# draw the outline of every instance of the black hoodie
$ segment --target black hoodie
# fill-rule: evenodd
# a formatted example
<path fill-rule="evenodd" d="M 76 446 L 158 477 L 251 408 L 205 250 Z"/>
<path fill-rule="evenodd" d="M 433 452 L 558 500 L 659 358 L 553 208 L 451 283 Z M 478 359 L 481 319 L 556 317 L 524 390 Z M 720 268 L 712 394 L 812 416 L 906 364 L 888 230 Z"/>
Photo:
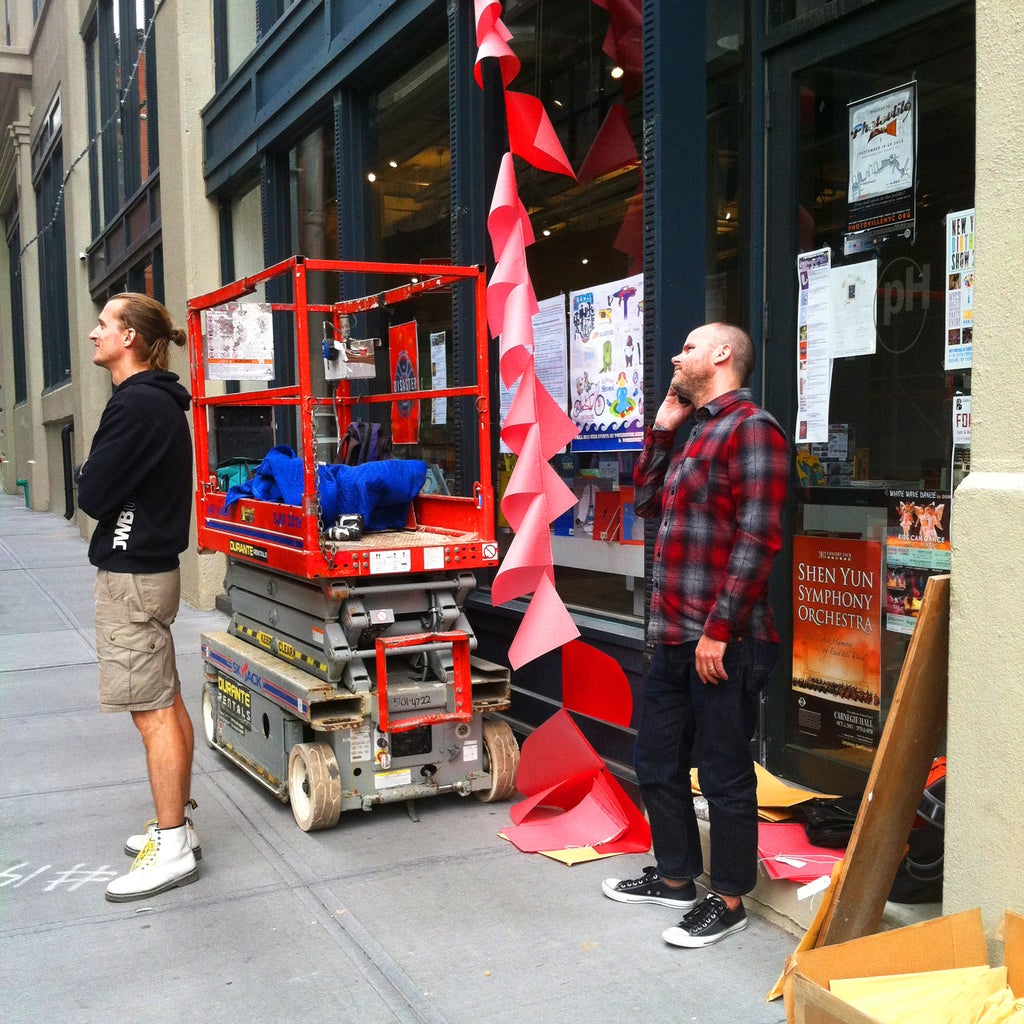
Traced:
<path fill-rule="evenodd" d="M 192 501 L 192 445 L 185 412 L 192 400 L 174 372 L 151 370 L 134 374 L 117 386 L 104 410 L 87 460 L 76 473 L 79 507 L 98 521 L 89 549 L 89 560 L 98 568 L 127 573 L 161 573 L 178 567 L 178 554 L 188 546 Z"/>

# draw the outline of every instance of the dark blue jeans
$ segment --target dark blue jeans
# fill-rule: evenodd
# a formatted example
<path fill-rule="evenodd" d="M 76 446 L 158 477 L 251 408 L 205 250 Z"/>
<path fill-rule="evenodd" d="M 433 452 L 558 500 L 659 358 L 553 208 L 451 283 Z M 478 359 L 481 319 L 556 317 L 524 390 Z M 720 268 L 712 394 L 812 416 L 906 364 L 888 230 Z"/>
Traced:
<path fill-rule="evenodd" d="M 711 889 L 723 895 L 743 895 L 755 887 L 757 863 L 757 816 L 756 777 L 749 744 L 756 727 L 760 695 L 777 660 L 777 645 L 748 639 L 728 644 L 723 660 L 728 679 L 715 685 L 705 685 L 695 670 L 695 641 L 680 645 L 658 645 L 645 681 L 640 724 L 635 747 L 635 767 L 651 827 L 659 873 L 673 880 L 697 878 L 703 871 L 702 850 L 691 790 L 690 767 L 698 767 L 700 788 L 708 803 L 710 826 Z"/>

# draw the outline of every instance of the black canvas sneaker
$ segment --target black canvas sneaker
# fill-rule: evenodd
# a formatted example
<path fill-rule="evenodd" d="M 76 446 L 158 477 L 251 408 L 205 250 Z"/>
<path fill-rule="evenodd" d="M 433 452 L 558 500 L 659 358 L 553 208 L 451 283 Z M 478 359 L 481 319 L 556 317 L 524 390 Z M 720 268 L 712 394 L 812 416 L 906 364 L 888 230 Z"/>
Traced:
<path fill-rule="evenodd" d="M 723 899 L 715 893 L 709 893 L 702 903 L 687 914 L 679 924 L 663 932 L 663 939 L 670 944 L 683 947 L 698 948 L 710 945 L 736 932 L 743 930 L 747 925 L 747 919 L 742 903 L 734 910 L 730 910 Z"/>
<path fill-rule="evenodd" d="M 692 880 L 677 889 L 666 885 L 655 866 L 644 867 L 644 874 L 639 878 L 622 880 L 610 878 L 602 881 L 602 891 L 608 897 L 619 902 L 628 903 L 648 903 L 672 907 L 686 911 L 690 910 L 696 905 L 696 887 Z"/>

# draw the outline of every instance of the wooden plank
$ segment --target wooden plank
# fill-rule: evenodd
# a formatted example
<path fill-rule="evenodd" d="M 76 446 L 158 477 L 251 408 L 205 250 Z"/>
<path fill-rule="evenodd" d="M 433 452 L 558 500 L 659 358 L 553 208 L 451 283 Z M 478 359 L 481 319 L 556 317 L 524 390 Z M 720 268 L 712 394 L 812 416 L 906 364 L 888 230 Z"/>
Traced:
<path fill-rule="evenodd" d="M 928 578 L 918 617 L 844 861 L 835 885 L 830 911 L 819 932 L 815 947 L 838 943 L 876 932 L 882 920 L 885 902 L 906 847 L 906 842 L 946 720 L 948 671 L 949 575 Z"/>

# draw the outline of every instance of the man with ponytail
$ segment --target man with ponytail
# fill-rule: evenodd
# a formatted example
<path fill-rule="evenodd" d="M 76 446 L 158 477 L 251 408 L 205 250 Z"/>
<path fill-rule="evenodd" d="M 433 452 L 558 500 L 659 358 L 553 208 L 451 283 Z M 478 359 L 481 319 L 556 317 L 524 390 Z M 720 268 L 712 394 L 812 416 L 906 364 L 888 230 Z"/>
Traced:
<path fill-rule="evenodd" d="M 124 851 L 136 857 L 129 871 L 109 884 L 105 898 L 118 903 L 144 898 L 197 880 L 198 838 L 187 813 L 195 807 L 190 791 L 193 742 L 192 724 L 182 700 L 170 626 L 178 612 L 180 597 L 179 553 L 188 546 L 191 513 L 192 449 L 186 414 L 192 398 L 168 367 L 170 345 L 184 346 L 186 337 L 162 304 L 141 293 L 121 293 L 107 301 L 89 338 L 94 344 L 93 363 L 109 371 L 115 389 L 104 410 L 86 461 L 76 472 L 79 508 L 98 521 L 89 546 L 89 560 L 97 567 L 95 632 L 99 667 L 99 701 L 102 712 L 129 711 L 143 741 L 156 816 L 143 833 L 128 838 Z"/>

